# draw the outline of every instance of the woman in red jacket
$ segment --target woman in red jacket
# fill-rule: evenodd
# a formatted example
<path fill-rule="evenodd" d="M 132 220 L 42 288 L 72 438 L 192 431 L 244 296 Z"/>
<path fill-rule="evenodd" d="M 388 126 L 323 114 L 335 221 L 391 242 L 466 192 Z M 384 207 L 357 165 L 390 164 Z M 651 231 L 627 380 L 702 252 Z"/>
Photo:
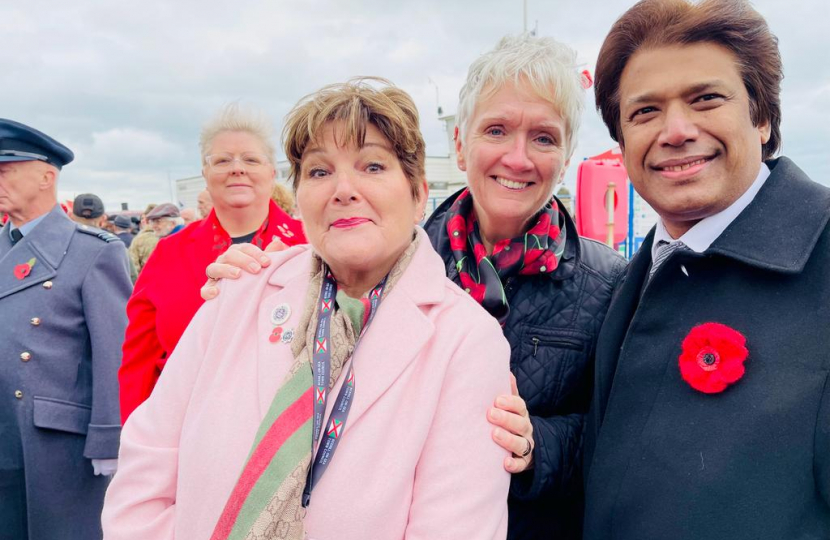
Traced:
<path fill-rule="evenodd" d="M 277 237 L 289 246 L 306 242 L 300 222 L 286 215 L 270 198 L 276 175 L 274 164 L 274 148 L 270 140 L 271 126 L 266 119 L 240 110 L 238 106 L 231 105 L 202 129 L 200 140 L 204 175 L 214 206 L 207 218 L 193 223 L 183 230 L 161 240 L 137 280 L 133 294 L 127 306 L 129 322 L 123 347 L 123 361 L 119 372 L 121 412 L 123 422 L 150 395 L 165 363 L 191 319 L 203 302 L 198 291 L 205 278 L 205 268 L 232 244 L 249 242 L 263 248 Z"/>

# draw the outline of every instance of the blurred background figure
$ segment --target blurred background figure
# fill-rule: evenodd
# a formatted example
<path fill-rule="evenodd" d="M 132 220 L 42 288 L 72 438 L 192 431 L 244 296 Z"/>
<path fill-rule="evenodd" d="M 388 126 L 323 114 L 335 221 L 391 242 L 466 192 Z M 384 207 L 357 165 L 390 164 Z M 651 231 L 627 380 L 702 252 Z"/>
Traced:
<path fill-rule="evenodd" d="M 90 193 L 78 195 L 74 200 L 72 212 L 70 216 L 72 220 L 78 223 L 101 229 L 105 229 L 107 218 L 102 200 L 97 196 Z"/>
<path fill-rule="evenodd" d="M 199 193 L 197 200 L 197 208 L 201 219 L 206 218 L 210 213 L 213 207 L 213 204 L 211 196 L 208 190 L 204 190 Z"/>
<path fill-rule="evenodd" d="M 149 204 L 140 218 L 140 230 L 132 242 L 129 250 L 132 261 L 139 275 L 158 242 L 158 238 L 155 234 L 146 217 L 158 206 L 155 204 Z"/>
<path fill-rule="evenodd" d="M 200 219 L 197 215 L 196 210 L 192 208 L 184 208 L 180 211 L 180 215 L 184 223 L 185 227 L 191 223 Z"/>
<path fill-rule="evenodd" d="M 296 215 L 295 199 L 290 190 L 282 184 L 276 183 L 272 191 L 271 198 L 280 208 L 288 214 L 294 216 Z"/>
<path fill-rule="evenodd" d="M 113 220 L 112 223 L 114 234 L 129 248 L 135 236 L 132 231 L 132 223 L 129 217 L 122 215 L 116 215 Z"/>
<path fill-rule="evenodd" d="M 203 302 L 198 291 L 205 278 L 206 267 L 234 243 L 252 243 L 262 248 L 277 238 L 289 246 L 306 242 L 301 223 L 284 212 L 270 199 L 276 175 L 271 122 L 262 115 L 241 110 L 238 105 L 230 105 L 203 128 L 201 135 L 202 170 L 214 208 L 204 220 L 178 233 L 165 235 L 172 219 L 180 219 L 178 207 L 169 203 L 158 205 L 147 217 L 161 239 L 139 277 L 127 308 L 129 323 L 123 348 L 123 364 L 119 374 L 121 386 L 121 412 L 124 419 L 149 396 L 168 358 L 191 319 Z"/>
<path fill-rule="evenodd" d="M 125 308 L 131 290 L 124 244 L 106 231 L 72 222 L 57 201 L 57 183 L 61 168 L 73 160 L 73 152 L 52 138 L 18 122 L 0 119 L 0 212 L 9 214 L 10 220 L 0 231 L 0 440 L 0 538 L 19 540 L 101 540 L 100 514 L 108 479 L 115 471 L 120 437 L 117 372 L 121 357 L 119 346 L 127 323 Z M 104 216 L 99 198 L 85 194 L 74 204 L 82 220 Z"/>
<path fill-rule="evenodd" d="M 154 208 L 147 216 L 147 220 L 157 238 L 163 238 L 184 228 L 184 222 L 179 209 L 174 203 L 162 203 Z"/>

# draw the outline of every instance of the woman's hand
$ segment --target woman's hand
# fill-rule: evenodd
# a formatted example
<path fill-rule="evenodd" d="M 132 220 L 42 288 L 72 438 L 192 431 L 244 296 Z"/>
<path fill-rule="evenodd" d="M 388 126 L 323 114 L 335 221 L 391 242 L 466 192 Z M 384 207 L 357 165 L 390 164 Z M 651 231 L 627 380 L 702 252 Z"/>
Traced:
<path fill-rule="evenodd" d="M 278 252 L 289 248 L 280 239 L 275 238 L 264 251 L 249 243 L 233 245 L 206 268 L 207 281 L 200 290 L 201 297 L 206 301 L 214 298 L 220 293 L 217 284 L 220 279 L 237 279 L 241 274 L 241 270 L 255 274 L 259 272 L 262 267 L 270 266 L 270 259 L 264 254 L 270 252 Z"/>
<path fill-rule="evenodd" d="M 495 401 L 495 406 L 488 411 L 488 421 L 495 426 L 492 433 L 493 440 L 505 449 L 511 452 L 512 456 L 504 459 L 504 469 L 513 474 L 519 473 L 531 468 L 535 443 L 533 439 L 533 429 L 527 409 L 525 401 L 519 396 L 515 376 L 511 375 L 511 383 L 512 395 L 500 395 Z"/>

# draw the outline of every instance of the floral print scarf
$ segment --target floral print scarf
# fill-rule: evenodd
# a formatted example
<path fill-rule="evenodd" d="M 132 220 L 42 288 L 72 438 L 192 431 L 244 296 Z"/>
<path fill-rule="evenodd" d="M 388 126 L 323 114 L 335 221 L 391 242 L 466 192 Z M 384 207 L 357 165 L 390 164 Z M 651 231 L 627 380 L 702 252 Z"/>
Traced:
<path fill-rule="evenodd" d="M 462 287 L 503 325 L 509 314 L 509 307 L 503 284 L 512 276 L 551 273 L 557 268 L 565 247 L 566 232 L 564 219 L 559 210 L 555 198 L 546 204 L 535 218 L 535 224 L 521 236 L 498 241 L 489 256 L 481 239 L 478 220 L 474 210 L 472 196 L 469 189 L 465 189 L 450 207 L 447 216 L 447 232 Z"/>

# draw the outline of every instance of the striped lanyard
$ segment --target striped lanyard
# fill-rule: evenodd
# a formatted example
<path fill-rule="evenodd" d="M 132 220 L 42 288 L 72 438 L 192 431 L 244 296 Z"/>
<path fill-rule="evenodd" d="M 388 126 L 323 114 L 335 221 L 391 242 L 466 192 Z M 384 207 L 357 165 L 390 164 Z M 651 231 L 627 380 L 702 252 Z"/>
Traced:
<path fill-rule="evenodd" d="M 320 439 L 328 394 L 331 368 L 331 324 L 337 288 L 336 282 L 329 269 L 324 266 L 323 271 L 324 275 L 318 307 L 318 323 L 314 339 L 312 360 L 314 395 L 313 438 L 312 450 Z M 326 436 L 319 446 L 309 470 L 302 500 L 303 507 L 308 507 L 312 491 L 322 477 L 332 459 L 344 430 L 349 411 L 353 401 L 355 380 L 353 366 L 353 362 L 346 359 L 349 364 L 346 379 L 339 392 L 326 424 Z M 371 323 L 380 304 L 388 275 L 370 292 L 370 314 L 355 343 L 351 358 L 354 357 L 361 339 Z"/>

